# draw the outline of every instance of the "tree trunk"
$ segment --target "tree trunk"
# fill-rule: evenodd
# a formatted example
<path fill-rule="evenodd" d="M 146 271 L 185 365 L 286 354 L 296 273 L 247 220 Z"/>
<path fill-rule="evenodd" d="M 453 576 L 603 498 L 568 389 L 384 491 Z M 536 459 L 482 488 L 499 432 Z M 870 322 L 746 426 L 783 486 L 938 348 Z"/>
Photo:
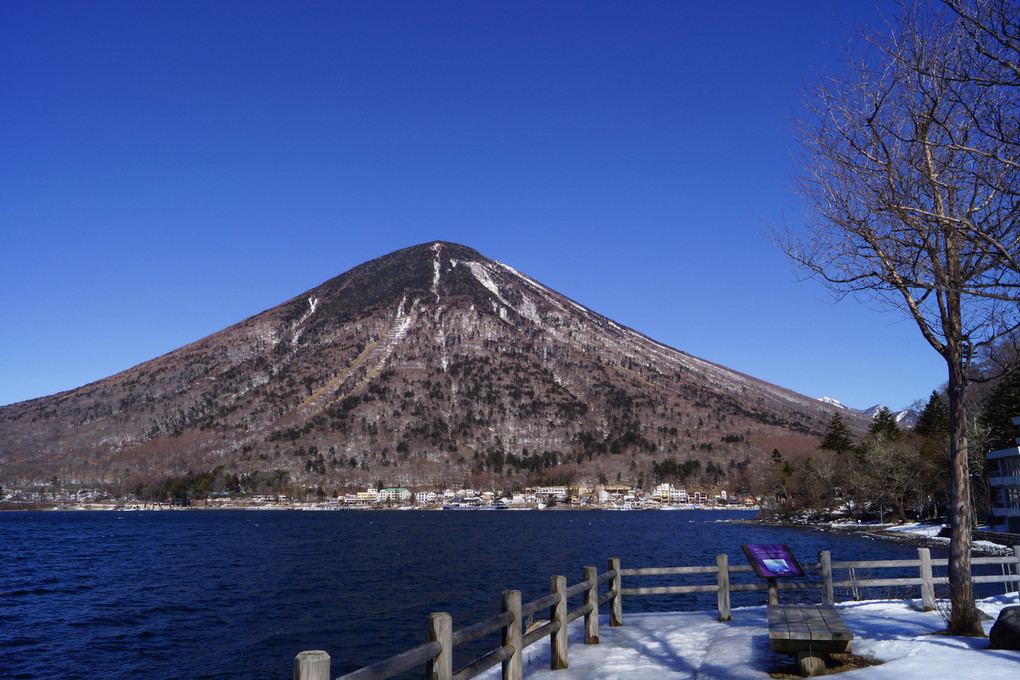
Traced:
<path fill-rule="evenodd" d="M 897 516 L 899 525 L 908 522 L 905 514 L 904 504 L 902 500 L 894 501 L 894 506 Z"/>
<path fill-rule="evenodd" d="M 962 341 L 958 333 L 947 332 L 945 356 L 949 371 L 948 393 L 950 416 L 950 450 L 952 473 L 951 528 L 949 566 L 949 583 L 951 610 L 947 628 L 950 634 L 972 636 L 984 636 L 975 605 L 971 569 L 972 519 L 967 441 L 966 397 L 967 388 Z M 959 298 L 954 299 L 950 294 L 948 322 L 959 324 L 960 320 Z"/>

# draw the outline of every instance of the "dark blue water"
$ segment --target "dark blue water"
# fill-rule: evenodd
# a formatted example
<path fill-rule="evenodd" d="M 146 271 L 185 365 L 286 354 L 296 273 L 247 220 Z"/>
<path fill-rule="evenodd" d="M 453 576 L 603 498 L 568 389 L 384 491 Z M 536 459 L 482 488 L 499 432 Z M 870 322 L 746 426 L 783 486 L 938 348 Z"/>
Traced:
<path fill-rule="evenodd" d="M 740 545 L 750 543 L 786 543 L 803 561 L 816 561 L 818 550 L 829 549 L 834 560 L 916 557 L 916 548 L 809 530 L 769 528 L 708 520 L 748 516 L 747 512 L 651 512 L 557 511 L 535 512 L 397 512 L 180 511 L 176 512 L 0 512 L 0 678 L 189 678 L 283 679 L 291 677 L 294 655 L 305 649 L 325 649 L 332 655 L 334 676 L 421 643 L 430 611 L 449 611 L 456 629 L 497 613 L 502 589 L 521 589 L 525 602 L 547 593 L 551 574 L 566 574 L 569 585 L 580 581 L 584 564 L 605 570 L 609 557 L 620 557 L 623 567 L 713 565 L 715 553 L 726 552 L 732 564 L 746 564 Z M 715 608 L 715 595 L 627 598 L 623 612 Z M 735 594 L 734 606 L 764 603 L 764 594 Z"/>

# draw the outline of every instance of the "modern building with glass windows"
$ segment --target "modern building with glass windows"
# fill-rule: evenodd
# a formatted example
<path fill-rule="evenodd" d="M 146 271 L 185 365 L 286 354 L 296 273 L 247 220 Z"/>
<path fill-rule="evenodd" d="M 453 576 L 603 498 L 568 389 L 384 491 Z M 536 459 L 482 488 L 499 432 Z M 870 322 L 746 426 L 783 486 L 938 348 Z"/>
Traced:
<path fill-rule="evenodd" d="M 987 455 L 989 482 L 992 494 L 992 515 L 991 522 L 994 530 L 1020 534 L 1020 446 L 988 452 Z M 1012 419 L 1014 424 L 1020 427 L 1020 416 Z M 1020 445 L 1020 437 L 1016 441 Z"/>

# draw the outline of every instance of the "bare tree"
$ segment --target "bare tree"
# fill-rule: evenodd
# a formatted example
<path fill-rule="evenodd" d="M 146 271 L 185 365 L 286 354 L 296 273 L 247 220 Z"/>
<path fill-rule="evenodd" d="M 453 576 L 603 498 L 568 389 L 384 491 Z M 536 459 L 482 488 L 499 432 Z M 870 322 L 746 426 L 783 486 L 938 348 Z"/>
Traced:
<path fill-rule="evenodd" d="M 805 92 L 805 111 L 794 128 L 801 149 L 791 187 L 802 209 L 802 223 L 773 230 L 777 242 L 807 275 L 823 281 L 838 297 L 859 296 L 904 313 L 915 322 L 926 341 L 942 356 L 947 364 L 953 482 L 949 630 L 955 633 L 981 635 L 970 571 L 971 522 L 966 409 L 968 367 L 980 347 L 1020 326 L 1017 303 L 1020 293 L 1020 203 L 1017 199 L 1020 176 L 1020 146 L 982 128 L 988 112 L 1015 105 L 1015 88 L 964 76 L 977 61 L 975 43 L 954 11 L 925 2 L 903 3 L 900 15 L 885 32 L 862 28 L 845 43 L 846 70 L 825 75 Z"/>
<path fill-rule="evenodd" d="M 880 435 L 866 438 L 856 455 L 858 459 L 857 463 L 862 469 L 867 485 L 867 494 L 872 503 L 878 505 L 881 513 L 885 504 L 891 505 L 900 523 L 906 522 L 906 505 L 917 496 L 924 477 L 924 463 L 919 446 L 921 442 L 905 436 L 894 440 Z"/>

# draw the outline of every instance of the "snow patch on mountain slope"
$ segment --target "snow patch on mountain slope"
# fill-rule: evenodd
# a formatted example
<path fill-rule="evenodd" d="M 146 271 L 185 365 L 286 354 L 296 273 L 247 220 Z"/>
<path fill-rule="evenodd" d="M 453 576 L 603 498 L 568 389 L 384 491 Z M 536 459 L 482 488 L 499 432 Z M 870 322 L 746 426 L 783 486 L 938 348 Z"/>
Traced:
<path fill-rule="evenodd" d="M 430 247 L 434 254 L 433 265 L 433 277 L 431 289 L 436 298 L 437 304 L 439 301 L 438 287 L 440 279 L 441 257 L 440 258 L 441 248 L 441 243 L 435 243 Z"/>
<path fill-rule="evenodd" d="M 314 314 L 318 307 L 319 301 L 318 297 L 310 296 L 308 299 L 309 308 L 298 320 L 293 323 L 291 328 L 292 332 L 292 337 L 290 343 L 292 347 L 296 348 L 302 332 L 301 326 Z"/>
<path fill-rule="evenodd" d="M 461 264 L 465 265 L 479 283 L 494 295 L 500 304 L 493 303 L 493 309 L 503 321 L 510 322 L 507 310 L 512 310 L 521 316 L 538 325 L 543 325 L 543 320 L 533 299 L 527 295 L 522 295 L 522 301 L 520 305 L 516 306 L 511 303 L 503 296 L 498 283 L 494 277 L 495 272 L 490 271 L 483 263 L 471 261 L 453 261 L 454 266 Z"/>
<path fill-rule="evenodd" d="M 508 304 L 503 298 L 497 285 L 490 275 L 488 271 L 482 263 L 471 261 L 461 263 L 467 266 L 472 275 L 503 304 Z M 455 264 L 461 264 L 456 261 Z"/>
<path fill-rule="evenodd" d="M 565 312 L 567 311 L 559 301 L 561 298 L 576 309 L 585 314 L 594 314 L 591 310 L 576 302 L 551 290 L 546 286 L 509 266 L 499 261 L 493 261 L 498 265 L 502 267 L 512 274 L 518 277 L 532 286 L 549 302 Z"/>
<path fill-rule="evenodd" d="M 403 313 L 403 300 L 401 304 L 401 308 L 398 312 L 396 321 L 393 327 L 387 335 L 386 345 L 387 355 L 399 341 L 406 337 L 407 332 L 414 318 L 414 312 L 415 312 L 419 301 L 416 299 L 412 304 L 411 312 L 405 315 Z"/>
<path fill-rule="evenodd" d="M 274 346 L 280 342 L 275 328 L 267 326 L 259 326 L 253 333 L 255 339 L 261 343 L 269 344 L 270 346 Z"/>

